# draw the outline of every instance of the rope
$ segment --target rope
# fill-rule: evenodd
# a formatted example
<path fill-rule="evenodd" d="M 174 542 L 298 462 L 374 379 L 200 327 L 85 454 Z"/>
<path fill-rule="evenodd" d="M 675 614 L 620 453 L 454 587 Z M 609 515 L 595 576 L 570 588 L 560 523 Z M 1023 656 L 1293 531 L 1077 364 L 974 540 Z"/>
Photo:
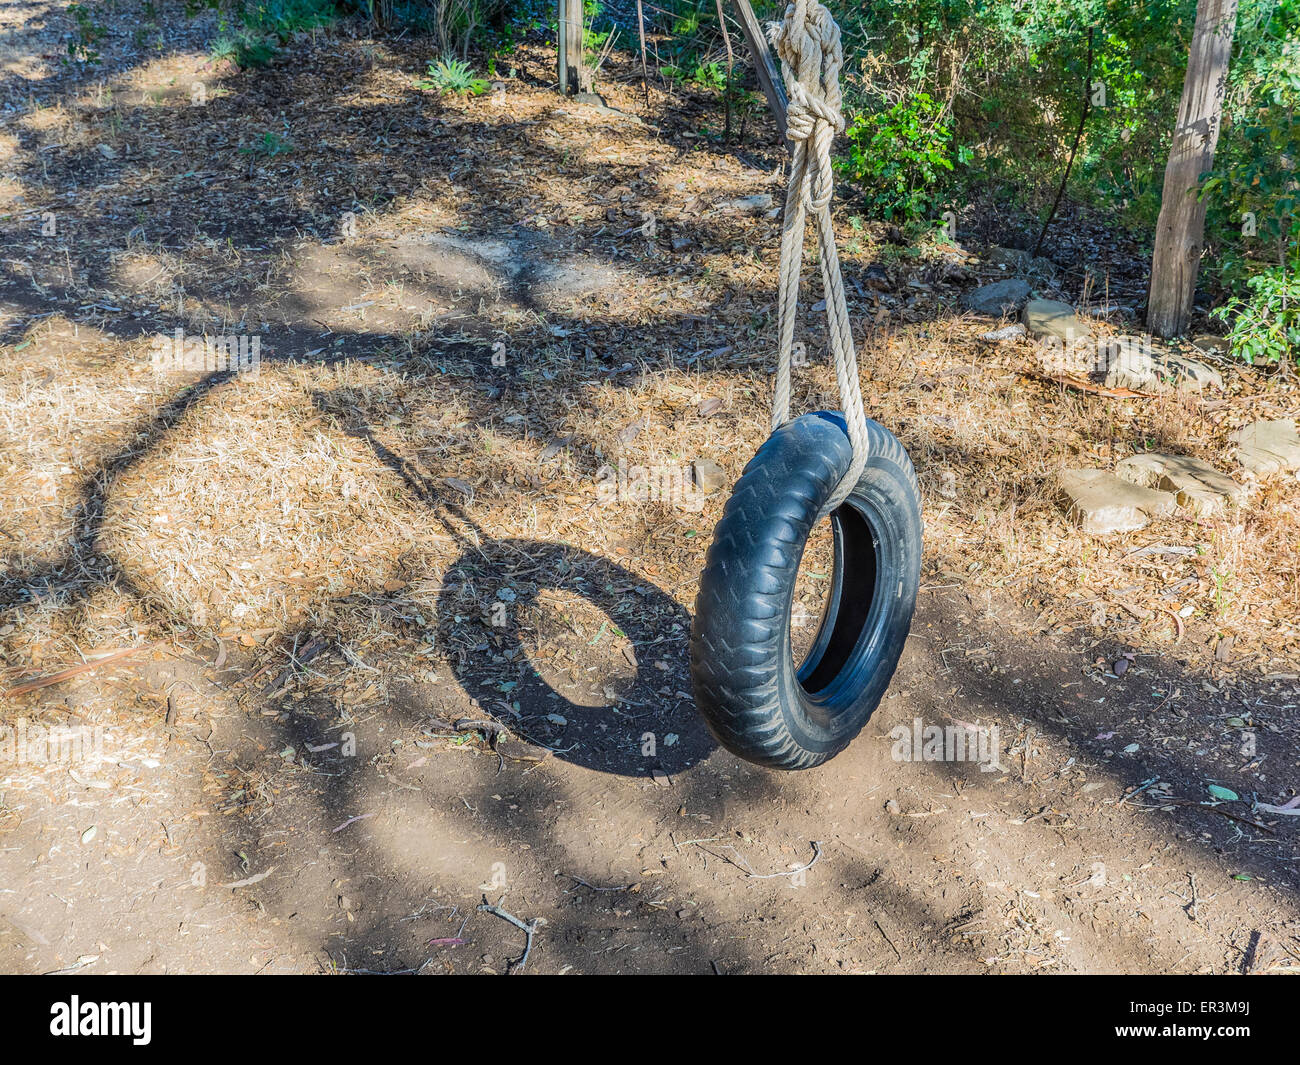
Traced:
<path fill-rule="evenodd" d="M 779 270 L 779 348 L 772 417 L 773 431 L 790 418 L 792 349 L 803 253 L 806 213 L 812 213 L 818 240 L 830 344 L 840 396 L 853 452 L 852 464 L 823 508 L 826 514 L 841 504 L 854 489 L 868 459 L 867 424 L 859 383 L 856 357 L 830 211 L 833 189 L 831 146 L 836 133 L 845 130 L 839 74 L 843 59 L 839 27 L 820 0 L 791 0 L 781 24 L 773 27 L 772 40 L 779 57 L 788 96 L 787 132 L 793 151 L 783 222 Z"/>

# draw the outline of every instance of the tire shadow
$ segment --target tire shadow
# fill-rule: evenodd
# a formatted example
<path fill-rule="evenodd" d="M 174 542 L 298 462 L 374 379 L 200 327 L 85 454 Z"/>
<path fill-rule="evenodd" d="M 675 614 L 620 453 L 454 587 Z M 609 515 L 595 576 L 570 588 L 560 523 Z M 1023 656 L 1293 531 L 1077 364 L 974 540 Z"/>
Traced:
<path fill-rule="evenodd" d="M 687 649 L 690 616 L 674 598 L 620 565 L 569 545 L 522 539 L 487 540 L 467 550 L 446 570 L 438 603 L 438 636 L 440 647 L 463 689 L 487 715 L 566 761 L 601 772 L 640 776 L 658 771 L 672 775 L 701 761 L 716 747 L 695 711 L 688 692 Z M 614 653 L 619 669 L 601 685 L 597 697 L 578 697 L 577 665 L 567 671 L 555 654 L 543 663 L 530 657 L 536 616 L 547 593 L 580 597 L 604 613 L 608 620 L 590 641 L 576 634 L 569 641 L 593 646 L 609 634 L 620 646 Z"/>

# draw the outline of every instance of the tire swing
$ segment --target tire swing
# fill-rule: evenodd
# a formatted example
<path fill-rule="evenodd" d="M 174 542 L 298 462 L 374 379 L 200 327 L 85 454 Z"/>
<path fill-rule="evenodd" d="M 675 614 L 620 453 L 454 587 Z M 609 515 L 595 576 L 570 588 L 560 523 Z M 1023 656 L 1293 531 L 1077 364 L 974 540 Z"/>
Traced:
<path fill-rule="evenodd" d="M 771 434 L 742 473 L 714 531 L 696 601 L 691 640 L 691 674 L 696 703 L 716 741 L 747 761 L 779 769 L 810 769 L 836 755 L 858 734 L 880 701 L 898 664 L 911 622 L 919 583 L 922 527 L 918 484 L 907 452 L 890 432 L 865 416 L 831 217 L 831 141 L 844 128 L 839 81 L 842 53 L 839 28 L 819 0 L 793 0 L 774 39 L 789 97 L 788 135 L 794 146 L 784 214 L 779 275 L 779 349 Z M 791 359 L 806 214 L 811 209 L 817 233 L 831 348 L 844 413 L 821 411 L 790 419 Z M 812 647 L 800 664 L 792 660 L 791 619 L 796 578 L 807 540 L 819 520 L 830 516 L 835 560 L 824 610 Z"/>

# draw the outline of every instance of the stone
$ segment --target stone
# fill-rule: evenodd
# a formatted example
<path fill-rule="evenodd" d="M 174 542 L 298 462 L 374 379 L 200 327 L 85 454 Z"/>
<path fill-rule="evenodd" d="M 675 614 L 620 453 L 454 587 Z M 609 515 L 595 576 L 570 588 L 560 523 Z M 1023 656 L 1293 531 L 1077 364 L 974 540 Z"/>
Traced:
<path fill-rule="evenodd" d="M 964 307 L 978 314 L 996 317 L 1006 314 L 1015 313 L 1029 297 L 1031 289 L 1027 282 L 1017 279 L 1010 279 L 981 286 L 964 295 L 961 302 Z"/>
<path fill-rule="evenodd" d="M 1230 439 L 1237 445 L 1236 458 L 1240 465 L 1252 476 L 1262 478 L 1277 473 L 1300 469 L 1300 434 L 1293 419 L 1259 420 L 1235 432 Z"/>
<path fill-rule="evenodd" d="M 981 334 L 978 339 L 985 342 L 996 343 L 1026 335 L 1026 327 L 1021 323 L 1015 323 L 1004 328 Z"/>
<path fill-rule="evenodd" d="M 1221 391 L 1224 387 L 1221 375 L 1214 369 L 1199 361 L 1171 353 L 1164 353 L 1157 359 L 1157 371 L 1162 379 L 1178 391 L 1191 392 L 1201 392 L 1208 388 Z"/>
<path fill-rule="evenodd" d="M 1225 338 L 1209 334 L 1199 334 L 1192 339 L 1193 346 L 1204 353 L 1212 353 L 1222 355 L 1230 354 L 1231 346 L 1229 341 Z"/>
<path fill-rule="evenodd" d="M 1067 513 L 1086 533 L 1100 535 L 1137 530 L 1146 526 L 1151 518 L 1168 516 L 1174 513 L 1177 504 L 1174 494 L 1136 485 L 1100 469 L 1064 470 L 1059 476 L 1059 485 L 1069 504 Z"/>
<path fill-rule="evenodd" d="M 1029 253 L 1020 249 L 1014 249 L 998 246 L 991 246 L 983 257 L 991 264 L 997 266 L 1018 267 L 1029 261 Z"/>
<path fill-rule="evenodd" d="M 1115 472 L 1117 476 L 1136 485 L 1173 493 L 1179 506 L 1184 507 L 1198 517 L 1209 517 L 1222 512 L 1229 503 L 1239 505 L 1247 501 L 1248 489 L 1206 462 L 1189 456 L 1143 453 L 1118 462 Z"/>
<path fill-rule="evenodd" d="M 1088 338 L 1091 334 L 1090 327 L 1078 318 L 1069 304 L 1051 300 L 1029 300 L 1024 307 L 1022 319 L 1028 331 L 1036 337 L 1055 337 L 1067 342 Z"/>
<path fill-rule="evenodd" d="M 1049 277 L 1055 276 L 1055 268 L 1051 261 L 1043 257 L 1032 257 L 1028 251 L 997 246 L 991 246 L 984 256 L 985 261 L 1001 270 L 1017 274 L 1028 273 Z"/>
<path fill-rule="evenodd" d="M 1223 389 L 1223 381 L 1218 372 L 1203 363 L 1170 352 L 1152 342 L 1149 337 L 1118 336 L 1101 339 L 1097 346 L 1099 361 L 1105 368 L 1104 382 L 1107 387 L 1149 392 L 1165 391 L 1169 389 L 1185 392 L 1199 392 L 1209 389 Z"/>
<path fill-rule="evenodd" d="M 692 465 L 694 481 L 698 489 L 707 494 L 719 491 L 727 485 L 728 479 L 726 472 L 719 464 L 709 459 L 696 459 Z"/>
<path fill-rule="evenodd" d="M 1083 309 L 1083 313 L 1095 318 L 1104 319 L 1116 316 L 1127 319 L 1131 319 L 1136 317 L 1135 309 L 1132 305 L 1122 304 L 1107 301 L 1102 303 L 1089 305 Z"/>
<path fill-rule="evenodd" d="M 1104 384 L 1110 388 L 1138 391 L 1153 391 L 1159 388 L 1161 381 L 1158 365 L 1151 352 L 1151 347 L 1139 338 L 1121 337 L 1108 339 L 1100 346 L 1103 353 L 1106 372 Z"/>
<path fill-rule="evenodd" d="M 762 213 L 772 208 L 774 203 L 772 195 L 767 193 L 763 193 L 745 197 L 735 198 L 722 201 L 717 205 L 719 209 L 743 211 L 750 213 Z"/>

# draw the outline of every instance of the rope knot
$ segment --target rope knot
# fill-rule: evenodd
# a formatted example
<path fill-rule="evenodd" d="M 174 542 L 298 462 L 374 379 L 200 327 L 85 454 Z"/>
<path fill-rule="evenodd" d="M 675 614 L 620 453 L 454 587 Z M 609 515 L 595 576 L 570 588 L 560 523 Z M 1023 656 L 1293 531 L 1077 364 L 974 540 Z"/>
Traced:
<path fill-rule="evenodd" d="M 791 366 L 806 214 L 812 213 L 817 232 L 828 322 L 828 339 L 853 452 L 852 463 L 823 508 L 827 514 L 849 496 L 864 468 L 868 453 L 868 427 L 858 380 L 856 350 L 849 319 L 830 210 L 833 187 L 831 148 L 835 135 L 845 129 L 839 76 L 843 58 L 839 28 L 821 0 L 790 0 L 782 23 L 769 26 L 770 37 L 779 56 L 788 97 L 787 134 L 793 146 L 782 233 L 779 273 L 779 352 L 773 400 L 773 429 L 788 421 L 792 389 Z"/>
<path fill-rule="evenodd" d="M 843 59 L 839 28 L 825 6 L 818 0 L 794 0 L 787 7 L 783 23 L 773 27 L 772 40 L 782 64 L 789 97 L 788 133 L 792 141 L 809 140 L 819 119 L 838 133 L 844 129 L 839 74 Z"/>
<path fill-rule="evenodd" d="M 812 94 L 797 80 L 790 84 L 790 94 L 787 111 L 787 136 L 793 143 L 811 139 L 819 121 L 823 122 L 835 133 L 844 132 L 845 120 L 841 109 L 831 104 L 825 97 Z"/>

